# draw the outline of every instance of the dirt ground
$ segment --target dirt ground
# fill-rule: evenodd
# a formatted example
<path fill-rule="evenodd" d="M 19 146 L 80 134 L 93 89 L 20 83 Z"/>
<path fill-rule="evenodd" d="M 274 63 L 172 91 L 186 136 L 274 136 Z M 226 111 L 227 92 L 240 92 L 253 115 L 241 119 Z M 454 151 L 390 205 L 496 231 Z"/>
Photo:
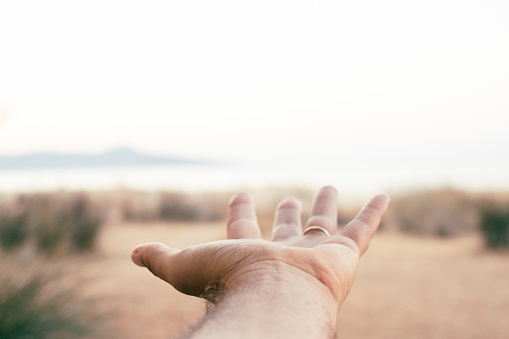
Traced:
<path fill-rule="evenodd" d="M 450 240 L 409 237 L 396 234 L 379 233 L 363 259 L 353 289 L 341 310 L 338 331 L 340 338 L 509 338 L 509 253 L 484 251 L 478 237 L 469 237 Z M 223 225 L 185 224 L 120 224 L 107 226 L 101 235 L 99 252 L 88 259 L 89 263 L 83 266 L 89 281 L 86 286 L 90 294 L 107 301 L 107 308 L 115 314 L 109 320 L 116 334 L 121 338 L 171 338 L 184 331 L 186 327 L 195 322 L 204 312 L 204 305 L 201 300 L 181 294 L 146 270 L 130 263 L 130 251 L 139 243 L 150 241 L 159 241 L 178 248 L 224 238 Z"/>

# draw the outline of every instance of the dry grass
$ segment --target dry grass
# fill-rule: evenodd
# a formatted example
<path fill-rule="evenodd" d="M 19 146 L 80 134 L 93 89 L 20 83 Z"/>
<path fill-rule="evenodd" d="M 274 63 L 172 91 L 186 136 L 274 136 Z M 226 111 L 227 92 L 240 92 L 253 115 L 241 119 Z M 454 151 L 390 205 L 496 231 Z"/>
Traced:
<path fill-rule="evenodd" d="M 509 338 L 509 288 L 509 252 L 487 252 L 477 231 L 479 218 L 477 201 L 482 197 L 449 190 L 433 192 L 419 192 L 393 198 L 390 210 L 384 221 L 383 232 L 378 235 L 363 260 L 355 285 L 340 314 L 339 332 L 341 338 Z M 90 199 L 103 208 L 110 222 L 98 234 L 96 252 L 81 255 L 71 254 L 67 259 L 66 266 L 75 267 L 74 271 L 64 270 L 67 283 L 78 288 L 83 298 L 98 299 L 98 312 L 110 315 L 102 319 L 119 338 L 159 338 L 174 337 L 202 315 L 205 309 L 202 300 L 180 294 L 144 269 L 136 267 L 130 260 L 130 252 L 137 244 L 148 241 L 159 241 L 178 248 L 224 238 L 225 234 L 222 222 L 205 223 L 205 221 L 224 219 L 224 213 L 217 214 L 213 211 L 224 211 L 229 195 L 199 194 L 192 196 L 160 192 L 100 192 L 90 195 Z M 255 193 L 259 221 L 265 234 L 270 234 L 274 208 L 282 197 L 292 195 L 301 198 L 308 209 L 313 195 L 305 190 L 278 191 L 280 196 L 267 191 Z M 342 209 L 338 216 L 339 225 L 344 225 L 358 210 Z M 34 253 L 22 254 L 32 248 L 26 246 L 9 254 L 0 252 L 0 256 L 38 256 Z M 61 259 L 56 255 L 44 261 L 46 265 L 62 265 Z M 507 204 L 500 196 L 490 196 L 492 200 Z M 397 230 L 408 232 L 406 235 L 390 233 Z M 180 219 L 201 221 L 184 224 Z M 17 227 L 9 227 L 6 231 L 23 230 Z M 303 220 L 310 211 L 303 210 Z M 418 237 L 416 234 L 440 237 Z"/>
<path fill-rule="evenodd" d="M 342 338 L 507 338 L 509 334 L 509 289 L 509 254 L 505 252 L 484 252 L 480 239 L 472 236 L 453 239 L 420 238 L 381 232 L 377 237 L 362 262 L 356 282 L 340 314 L 339 333 Z M 199 318 L 205 309 L 203 303 L 198 299 L 180 294 L 144 269 L 139 268 L 130 262 L 129 255 L 132 248 L 141 242 L 150 241 L 160 241 L 179 248 L 224 237 L 223 225 L 187 224 L 131 224 L 107 226 L 101 236 L 99 253 L 88 257 L 89 263 L 83 273 L 90 277 L 90 283 L 83 285 L 87 293 L 97 297 L 103 296 L 114 302 L 109 306 L 117 313 L 112 324 L 121 338 L 151 338 L 174 337 Z"/>
<path fill-rule="evenodd" d="M 106 228 L 101 236 L 99 254 L 102 258 L 93 269 L 89 272 L 95 282 L 94 286 L 88 286 L 89 293 L 98 297 L 102 295 L 111 297 L 115 302 L 112 306 L 116 311 L 116 316 L 113 320 L 113 325 L 117 330 L 120 338 L 171 338 L 183 331 L 203 314 L 204 305 L 200 299 L 181 294 L 151 274 L 145 269 L 135 266 L 130 259 L 130 252 L 137 245 L 143 242 L 154 241 L 162 242 L 175 247 L 183 247 L 204 242 L 224 238 L 223 228 L 217 225 L 155 223 L 151 224 L 137 223 L 129 223 L 110 226 Z"/>
<path fill-rule="evenodd" d="M 379 234 L 363 260 L 356 282 L 346 303 L 341 311 L 340 334 L 346 338 L 507 338 L 509 334 L 509 292 L 507 288 L 509 281 L 509 253 L 484 252 L 480 238 L 470 237 L 448 240 L 427 239 L 390 234 Z"/>

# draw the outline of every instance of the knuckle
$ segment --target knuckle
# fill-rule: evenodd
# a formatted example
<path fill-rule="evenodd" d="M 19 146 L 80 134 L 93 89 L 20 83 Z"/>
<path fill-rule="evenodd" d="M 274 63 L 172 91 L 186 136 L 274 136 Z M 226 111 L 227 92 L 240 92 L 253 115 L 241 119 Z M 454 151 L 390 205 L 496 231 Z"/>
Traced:
<path fill-rule="evenodd" d="M 313 226 L 313 225 L 327 228 L 330 227 L 335 227 L 337 226 L 337 222 L 326 215 L 313 215 L 308 219 L 307 226 Z"/>
<path fill-rule="evenodd" d="M 250 219 L 244 218 L 240 218 L 234 220 L 229 223 L 228 222 L 228 227 L 231 228 L 235 228 L 239 227 L 239 228 L 247 226 L 255 225 L 256 223 L 255 221 Z"/>

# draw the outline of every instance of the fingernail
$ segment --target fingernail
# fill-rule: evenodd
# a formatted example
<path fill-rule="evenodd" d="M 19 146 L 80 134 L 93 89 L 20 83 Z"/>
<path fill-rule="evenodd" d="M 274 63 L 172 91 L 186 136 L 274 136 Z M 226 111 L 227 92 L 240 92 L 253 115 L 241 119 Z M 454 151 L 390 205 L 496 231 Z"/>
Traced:
<path fill-rule="evenodd" d="M 137 265 L 141 267 L 145 267 L 142 260 L 141 256 L 138 252 L 137 250 L 136 250 L 132 252 L 131 257 L 132 261 Z"/>

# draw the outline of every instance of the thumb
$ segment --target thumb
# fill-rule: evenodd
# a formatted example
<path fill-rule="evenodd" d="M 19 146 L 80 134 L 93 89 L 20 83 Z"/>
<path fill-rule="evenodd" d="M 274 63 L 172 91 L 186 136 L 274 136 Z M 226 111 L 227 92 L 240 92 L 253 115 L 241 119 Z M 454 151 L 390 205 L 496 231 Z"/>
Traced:
<path fill-rule="evenodd" d="M 200 255 L 192 255 L 193 251 L 188 248 L 184 250 L 179 250 L 172 248 L 160 243 L 145 243 L 134 249 L 131 256 L 132 261 L 137 265 L 148 269 L 156 276 L 170 284 L 179 291 L 186 294 L 196 296 L 202 296 L 210 282 L 211 278 L 208 274 L 208 268 L 210 261 L 202 260 Z"/>
<path fill-rule="evenodd" d="M 137 265 L 141 267 L 145 267 L 151 271 L 154 275 L 171 284 L 172 284 L 172 274 L 175 268 L 176 254 L 180 251 L 160 243 L 151 242 L 153 243 L 146 243 L 138 246 L 132 251 L 131 256 L 132 261 Z"/>

